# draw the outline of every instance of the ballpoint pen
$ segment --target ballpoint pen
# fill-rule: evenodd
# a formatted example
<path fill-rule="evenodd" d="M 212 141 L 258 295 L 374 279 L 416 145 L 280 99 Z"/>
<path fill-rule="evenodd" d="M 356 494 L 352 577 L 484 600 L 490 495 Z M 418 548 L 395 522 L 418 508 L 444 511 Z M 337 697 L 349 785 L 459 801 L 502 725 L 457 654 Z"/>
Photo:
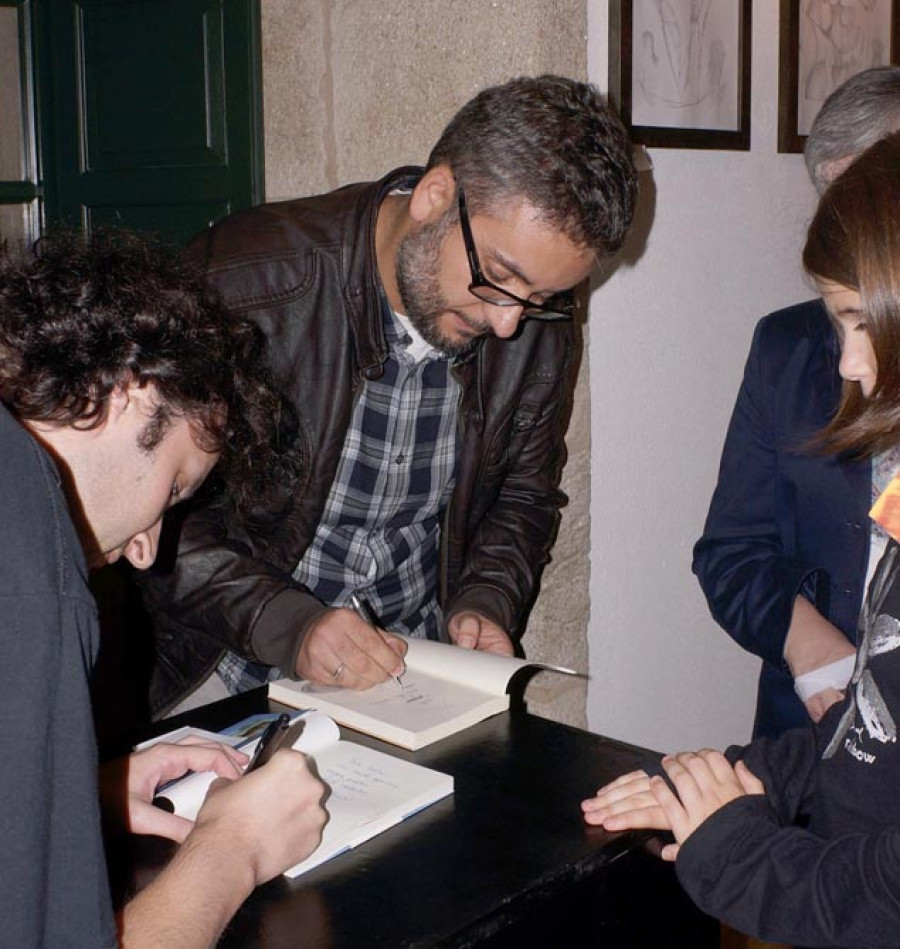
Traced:
<path fill-rule="evenodd" d="M 284 738 L 290 727 L 292 717 L 287 713 L 281 713 L 278 718 L 271 722 L 261 736 L 248 765 L 244 773 L 247 774 L 257 769 L 267 762 L 281 746 Z"/>
<path fill-rule="evenodd" d="M 377 621 L 368 604 L 355 593 L 349 596 L 349 602 L 352 608 L 363 621 L 367 623 L 378 632 L 379 627 Z M 391 676 L 399 689 L 403 689 L 399 674 Z"/>

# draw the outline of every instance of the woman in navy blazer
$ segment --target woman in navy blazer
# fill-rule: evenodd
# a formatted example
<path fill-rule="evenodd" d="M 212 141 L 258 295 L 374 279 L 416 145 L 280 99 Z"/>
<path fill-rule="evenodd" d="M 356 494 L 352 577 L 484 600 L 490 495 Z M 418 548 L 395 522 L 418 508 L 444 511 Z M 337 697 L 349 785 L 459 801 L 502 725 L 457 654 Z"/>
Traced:
<path fill-rule="evenodd" d="M 869 546 L 868 511 L 871 505 L 871 464 L 810 449 L 810 441 L 830 423 L 841 397 L 840 347 L 824 307 L 817 299 L 773 313 L 758 323 L 723 451 L 718 481 L 703 534 L 695 547 L 693 566 L 714 617 L 742 647 L 763 658 L 753 736 L 774 736 L 811 720 L 794 689 L 793 676 L 784 657 L 786 637 L 800 596 L 856 646 L 856 627 L 863 596 Z"/>

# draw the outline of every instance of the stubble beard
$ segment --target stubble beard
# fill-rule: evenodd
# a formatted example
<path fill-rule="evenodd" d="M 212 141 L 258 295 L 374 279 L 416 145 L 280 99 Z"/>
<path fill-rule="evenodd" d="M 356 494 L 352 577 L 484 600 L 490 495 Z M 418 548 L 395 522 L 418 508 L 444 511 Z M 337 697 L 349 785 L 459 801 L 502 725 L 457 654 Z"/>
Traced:
<path fill-rule="evenodd" d="M 451 310 L 440 289 L 439 276 L 441 249 L 453 222 L 446 215 L 438 221 L 426 224 L 401 239 L 397 254 L 396 277 L 399 293 L 407 316 L 413 326 L 426 341 L 445 356 L 452 358 L 466 355 L 478 344 L 480 337 L 458 340 L 447 337 L 440 329 L 440 317 Z M 473 326 L 473 331 L 478 332 L 477 327 Z"/>

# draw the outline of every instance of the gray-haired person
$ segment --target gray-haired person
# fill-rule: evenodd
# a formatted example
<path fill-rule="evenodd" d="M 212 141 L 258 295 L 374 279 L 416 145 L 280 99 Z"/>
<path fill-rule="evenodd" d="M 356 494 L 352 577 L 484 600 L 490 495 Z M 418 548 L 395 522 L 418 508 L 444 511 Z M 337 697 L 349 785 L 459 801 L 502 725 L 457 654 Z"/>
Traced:
<path fill-rule="evenodd" d="M 766 316 L 757 326 L 723 450 L 718 480 L 702 537 L 695 546 L 693 566 L 715 619 L 742 647 L 763 658 L 753 736 L 775 736 L 792 727 L 818 720 L 841 695 L 852 672 L 859 614 L 868 581 L 884 547 L 884 534 L 866 517 L 873 498 L 900 466 L 893 450 L 857 459 L 816 450 L 814 440 L 835 415 L 845 390 L 841 367 L 842 343 L 820 299 L 812 300 Z M 848 80 L 827 99 L 815 119 L 805 147 L 805 164 L 820 193 L 866 148 L 900 127 L 900 67 L 867 69 Z"/>

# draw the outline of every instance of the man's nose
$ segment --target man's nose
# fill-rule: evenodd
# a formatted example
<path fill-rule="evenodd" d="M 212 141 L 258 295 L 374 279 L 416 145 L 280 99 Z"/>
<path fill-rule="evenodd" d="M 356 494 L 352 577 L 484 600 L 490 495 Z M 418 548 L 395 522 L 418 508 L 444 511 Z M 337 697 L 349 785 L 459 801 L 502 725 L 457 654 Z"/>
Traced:
<path fill-rule="evenodd" d="M 509 338 L 515 333 L 522 318 L 523 306 L 498 307 L 489 305 L 488 321 L 494 334 L 500 338 Z"/>

